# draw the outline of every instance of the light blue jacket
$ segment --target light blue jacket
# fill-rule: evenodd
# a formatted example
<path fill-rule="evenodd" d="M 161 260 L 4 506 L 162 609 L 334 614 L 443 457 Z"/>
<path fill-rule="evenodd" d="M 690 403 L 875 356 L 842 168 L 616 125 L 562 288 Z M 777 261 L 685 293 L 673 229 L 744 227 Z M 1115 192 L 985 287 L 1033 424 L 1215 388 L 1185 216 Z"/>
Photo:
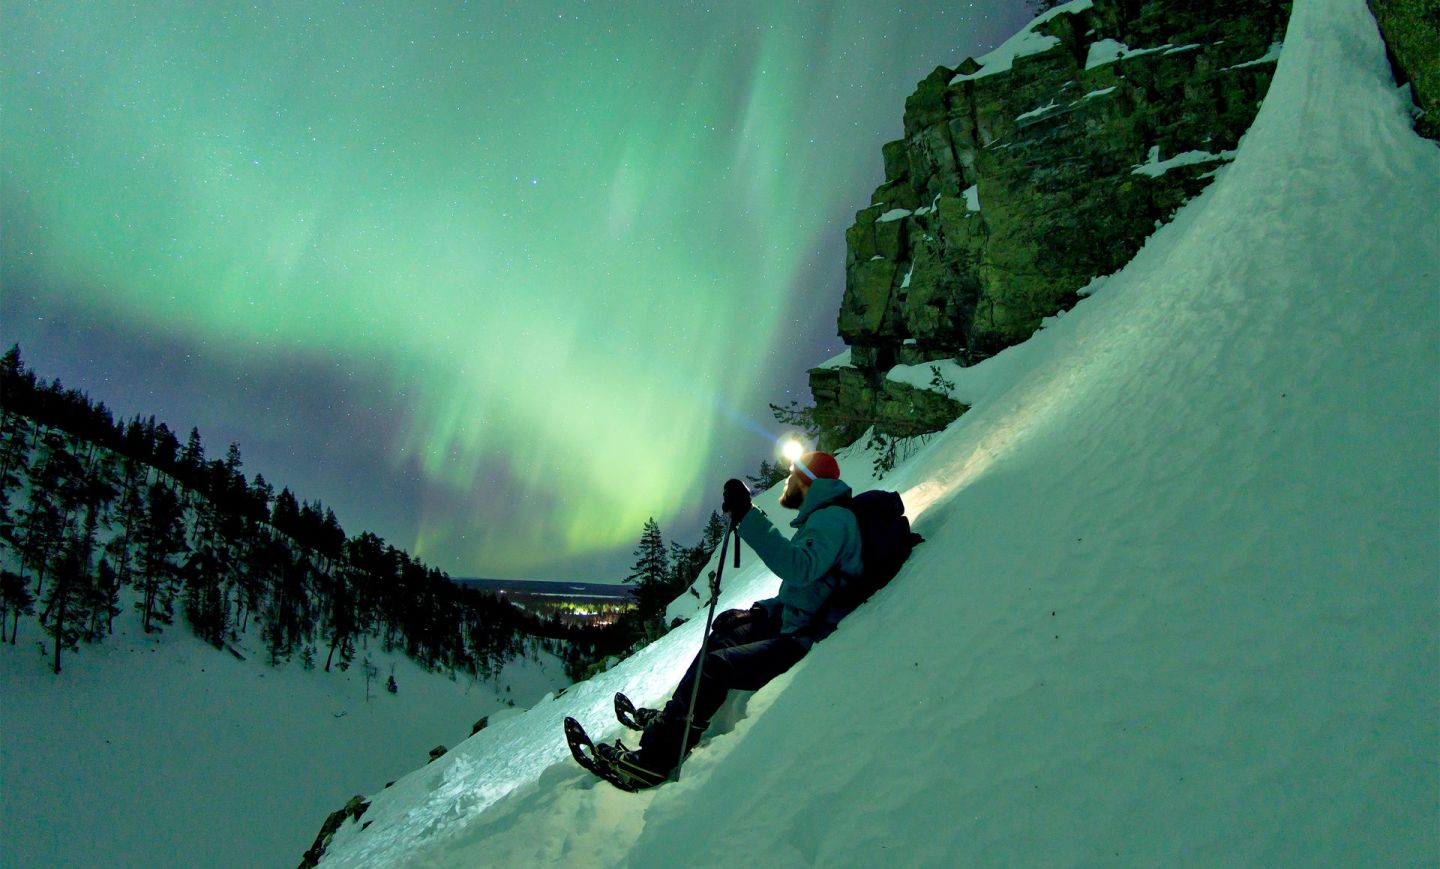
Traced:
<path fill-rule="evenodd" d="M 777 530 L 763 511 L 751 508 L 738 526 L 740 537 L 782 581 L 777 597 L 756 603 L 772 613 L 780 607 L 783 634 L 792 635 L 807 646 L 833 632 L 839 613 L 833 620 L 825 617 L 821 609 L 840 581 L 840 574 L 855 576 L 862 573 L 859 530 L 854 513 L 835 502 L 850 496 L 851 488 L 843 481 L 820 478 L 812 483 L 797 516 L 790 524 L 798 530 L 789 541 Z"/>

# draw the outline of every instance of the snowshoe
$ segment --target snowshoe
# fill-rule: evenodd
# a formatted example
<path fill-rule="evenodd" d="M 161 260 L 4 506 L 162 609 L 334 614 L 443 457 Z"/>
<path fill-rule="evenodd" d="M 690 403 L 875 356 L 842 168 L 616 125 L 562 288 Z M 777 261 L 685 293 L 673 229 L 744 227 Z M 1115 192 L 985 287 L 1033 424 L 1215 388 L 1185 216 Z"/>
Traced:
<path fill-rule="evenodd" d="M 643 731 L 651 724 L 662 716 L 661 710 L 635 707 L 630 699 L 622 692 L 616 692 L 614 699 L 614 705 L 617 718 L 621 724 L 632 730 Z"/>
<path fill-rule="evenodd" d="M 667 774 L 649 769 L 638 762 L 638 753 L 631 751 L 617 740 L 615 745 L 601 744 L 598 748 L 575 718 L 566 717 L 564 724 L 565 732 L 572 755 L 581 766 L 621 790 L 632 792 L 663 783 L 667 778 Z"/>
<path fill-rule="evenodd" d="M 651 769 L 643 762 L 638 751 L 630 750 L 618 739 L 613 745 L 603 743 L 596 747 L 597 754 L 609 764 L 612 770 L 622 776 L 631 787 L 636 790 L 661 784 L 669 778 L 669 774 Z"/>

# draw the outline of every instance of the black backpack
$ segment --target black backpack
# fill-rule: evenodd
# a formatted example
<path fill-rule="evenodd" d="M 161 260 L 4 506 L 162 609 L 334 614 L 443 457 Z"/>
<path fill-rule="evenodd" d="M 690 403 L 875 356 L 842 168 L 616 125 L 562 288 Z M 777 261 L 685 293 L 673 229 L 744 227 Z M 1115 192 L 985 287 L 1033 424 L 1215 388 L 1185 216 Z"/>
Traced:
<path fill-rule="evenodd" d="M 895 491 L 870 490 L 836 503 L 855 514 L 861 541 L 861 558 L 864 568 L 860 576 L 846 576 L 827 602 L 827 610 L 846 612 L 857 607 L 893 579 L 912 551 L 924 538 L 911 531 L 902 499 Z"/>

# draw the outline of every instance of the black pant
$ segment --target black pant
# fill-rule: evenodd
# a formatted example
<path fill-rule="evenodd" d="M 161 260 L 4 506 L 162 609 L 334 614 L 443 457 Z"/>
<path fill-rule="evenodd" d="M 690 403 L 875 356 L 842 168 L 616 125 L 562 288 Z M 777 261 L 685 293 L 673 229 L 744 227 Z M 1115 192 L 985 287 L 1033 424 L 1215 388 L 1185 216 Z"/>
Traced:
<path fill-rule="evenodd" d="M 691 738 L 688 744 L 691 748 L 724 701 L 729 689 L 757 690 L 789 669 L 806 654 L 807 646 L 788 636 L 781 636 L 779 620 L 753 616 L 712 631 L 696 696 Z M 671 770 L 678 762 L 687 709 L 700 659 L 698 654 L 664 708 L 662 717 L 646 729 L 640 741 L 642 763 L 659 772 Z"/>

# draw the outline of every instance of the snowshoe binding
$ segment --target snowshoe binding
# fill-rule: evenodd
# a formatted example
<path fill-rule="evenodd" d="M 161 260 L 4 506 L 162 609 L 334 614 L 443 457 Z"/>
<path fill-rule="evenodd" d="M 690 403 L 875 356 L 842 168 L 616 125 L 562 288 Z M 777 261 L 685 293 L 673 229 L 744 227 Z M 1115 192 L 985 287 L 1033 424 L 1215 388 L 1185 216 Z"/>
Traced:
<path fill-rule="evenodd" d="M 574 718 L 566 717 L 564 724 L 566 736 L 572 755 L 581 766 L 621 790 L 633 792 L 660 784 L 667 780 L 669 774 L 649 769 L 638 761 L 638 753 L 630 750 L 618 739 L 614 745 L 603 744 L 596 746 L 580 724 Z"/>

